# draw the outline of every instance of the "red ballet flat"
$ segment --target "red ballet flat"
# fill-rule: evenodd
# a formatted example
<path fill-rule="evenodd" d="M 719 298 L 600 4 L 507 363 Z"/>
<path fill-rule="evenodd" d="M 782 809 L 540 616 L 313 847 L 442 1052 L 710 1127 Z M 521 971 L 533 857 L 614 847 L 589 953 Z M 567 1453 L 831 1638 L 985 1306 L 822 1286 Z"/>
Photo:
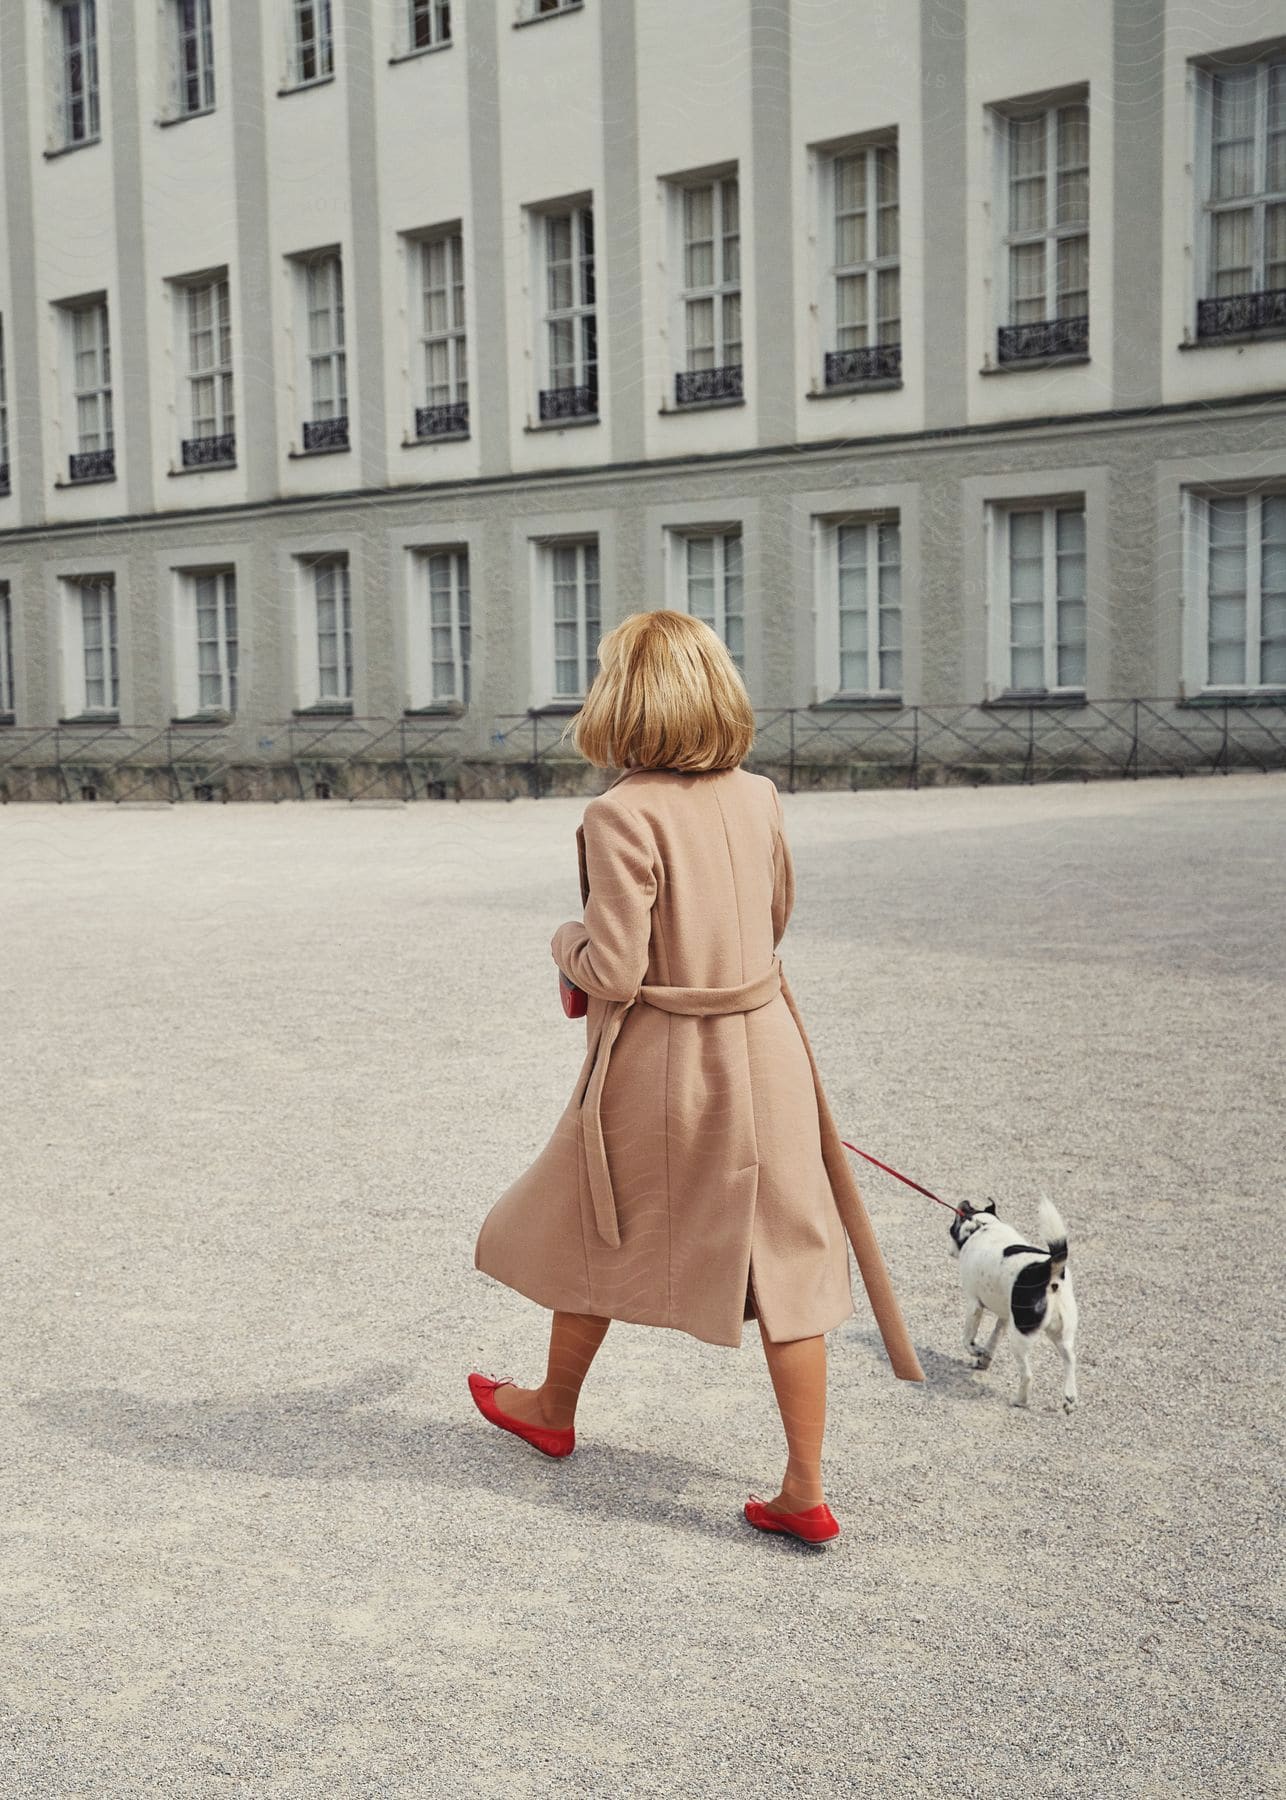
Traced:
<path fill-rule="evenodd" d="M 831 1541 L 840 1535 L 840 1526 L 826 1502 L 801 1512 L 787 1513 L 771 1511 L 761 1497 L 752 1494 L 745 1504 L 744 1513 L 747 1520 L 758 1529 L 773 1532 L 784 1532 L 811 1544 L 820 1545 Z"/>
<path fill-rule="evenodd" d="M 469 1389 L 478 1408 L 485 1418 L 501 1428 L 517 1435 L 548 1456 L 563 1457 L 571 1454 L 575 1444 L 575 1427 L 551 1428 L 529 1424 L 504 1414 L 494 1400 L 495 1389 L 503 1385 L 514 1385 L 509 1377 L 497 1378 L 475 1370 L 468 1377 Z"/>

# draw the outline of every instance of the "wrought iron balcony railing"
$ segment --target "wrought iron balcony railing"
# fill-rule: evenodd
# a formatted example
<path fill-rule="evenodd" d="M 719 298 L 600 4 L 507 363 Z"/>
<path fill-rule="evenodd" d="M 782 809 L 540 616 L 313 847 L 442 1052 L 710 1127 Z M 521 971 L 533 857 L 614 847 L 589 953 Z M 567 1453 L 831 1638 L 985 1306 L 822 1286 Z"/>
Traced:
<path fill-rule="evenodd" d="M 1261 330 L 1286 327 L 1286 289 L 1273 289 L 1199 300 L 1197 310 L 1197 335 L 1199 340 L 1209 340 Z"/>
<path fill-rule="evenodd" d="M 700 404 L 720 400 L 743 398 L 743 366 L 739 363 L 716 368 L 677 372 L 675 379 L 676 405 L 681 406 Z"/>
<path fill-rule="evenodd" d="M 539 391 L 539 417 L 543 421 L 571 418 L 595 417 L 598 413 L 598 391 L 596 381 L 580 385 Z"/>
<path fill-rule="evenodd" d="M 235 433 L 225 433 L 217 435 L 183 440 L 181 454 L 184 467 L 216 466 L 235 463 Z"/>
<path fill-rule="evenodd" d="M 998 361 L 1003 364 L 1062 356 L 1082 356 L 1088 353 L 1088 315 L 1081 315 L 1000 327 L 998 333 Z"/>
<path fill-rule="evenodd" d="M 901 344 L 885 344 L 825 353 L 824 382 L 827 388 L 860 384 L 866 382 L 901 378 Z"/>
<path fill-rule="evenodd" d="M 115 473 L 114 448 L 94 451 L 71 453 L 69 457 L 69 478 L 72 482 L 104 479 L 114 477 Z"/>
<path fill-rule="evenodd" d="M 333 449 L 347 449 L 349 445 L 349 418 L 345 415 L 324 419 L 304 422 L 302 430 L 303 447 L 306 452 Z"/>
<path fill-rule="evenodd" d="M 430 405 L 417 408 L 415 414 L 416 436 L 418 440 L 428 440 L 449 436 L 463 436 L 469 433 L 469 403 L 464 400 L 450 403 Z"/>

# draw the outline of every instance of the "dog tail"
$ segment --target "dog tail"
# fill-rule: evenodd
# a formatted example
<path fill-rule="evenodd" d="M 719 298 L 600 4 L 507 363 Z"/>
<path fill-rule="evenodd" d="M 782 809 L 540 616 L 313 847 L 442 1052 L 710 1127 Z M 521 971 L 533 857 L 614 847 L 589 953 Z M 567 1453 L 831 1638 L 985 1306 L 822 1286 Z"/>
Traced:
<path fill-rule="evenodd" d="M 1049 1250 L 1051 1259 L 1050 1280 L 1061 1280 L 1068 1257 L 1068 1236 L 1066 1226 L 1057 1208 L 1047 1195 L 1042 1195 L 1038 1210 L 1039 1231 Z"/>

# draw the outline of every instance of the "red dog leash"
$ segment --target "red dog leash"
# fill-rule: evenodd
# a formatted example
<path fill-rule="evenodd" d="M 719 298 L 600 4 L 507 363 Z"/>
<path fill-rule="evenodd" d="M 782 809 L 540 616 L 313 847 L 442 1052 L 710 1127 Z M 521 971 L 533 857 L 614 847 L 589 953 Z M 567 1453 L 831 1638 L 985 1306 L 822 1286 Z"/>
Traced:
<path fill-rule="evenodd" d="M 953 1206 L 929 1190 L 845 1140 L 840 1140 L 844 1146 L 961 1218 L 966 1216 L 961 1209 Z M 564 1012 L 571 1017 L 582 1017 L 587 1009 L 587 995 L 579 988 L 560 970 L 559 975 L 561 996 Z"/>
<path fill-rule="evenodd" d="M 953 1206 L 929 1190 L 845 1140 L 841 1140 L 841 1144 L 917 1191 L 961 1217 L 965 1216 L 961 1209 Z"/>

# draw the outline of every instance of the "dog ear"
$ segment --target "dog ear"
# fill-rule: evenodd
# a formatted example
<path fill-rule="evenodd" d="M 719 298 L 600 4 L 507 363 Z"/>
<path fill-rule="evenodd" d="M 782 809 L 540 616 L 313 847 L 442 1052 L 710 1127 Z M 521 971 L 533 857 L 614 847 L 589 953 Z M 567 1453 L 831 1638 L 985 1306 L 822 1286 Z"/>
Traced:
<path fill-rule="evenodd" d="M 993 1198 L 988 1195 L 988 1204 L 984 1210 L 996 1216 L 996 1206 Z"/>

